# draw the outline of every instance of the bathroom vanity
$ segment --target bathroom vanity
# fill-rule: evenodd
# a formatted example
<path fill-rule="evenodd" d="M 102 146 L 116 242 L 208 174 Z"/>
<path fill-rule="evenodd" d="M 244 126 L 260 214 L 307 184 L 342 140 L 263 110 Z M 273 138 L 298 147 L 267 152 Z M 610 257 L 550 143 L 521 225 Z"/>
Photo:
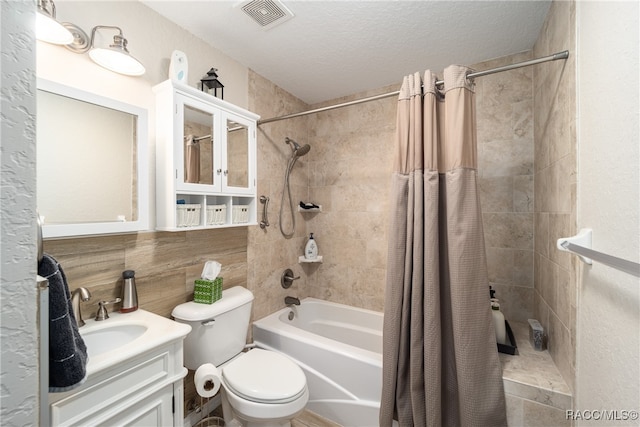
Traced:
<path fill-rule="evenodd" d="M 256 171 L 256 123 L 260 116 L 209 94 L 175 81 L 168 80 L 152 88 L 156 96 L 156 175 L 157 229 L 165 231 L 180 231 L 256 224 Z"/>
<path fill-rule="evenodd" d="M 52 426 L 91 426 L 95 425 L 152 426 L 183 425 L 183 379 L 187 372 L 183 365 L 183 340 L 192 328 L 188 326 L 143 310 L 126 314 L 112 312 L 109 319 L 102 321 L 88 320 L 80 330 L 88 349 L 87 380 L 74 390 L 62 393 L 49 393 L 50 421 Z"/>

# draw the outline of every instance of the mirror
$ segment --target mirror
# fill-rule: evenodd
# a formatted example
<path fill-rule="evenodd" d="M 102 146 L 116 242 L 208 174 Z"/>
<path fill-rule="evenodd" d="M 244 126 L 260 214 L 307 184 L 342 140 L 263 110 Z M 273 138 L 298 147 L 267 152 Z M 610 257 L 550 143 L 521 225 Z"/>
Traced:
<path fill-rule="evenodd" d="M 183 131 L 184 139 L 184 182 L 197 184 L 214 185 L 214 176 L 213 172 L 214 158 L 214 119 L 213 114 L 184 104 L 184 127 Z"/>
<path fill-rule="evenodd" d="M 43 218 L 43 238 L 139 231 L 148 229 L 147 110 L 50 81 L 39 79 L 37 95 L 37 203 L 40 214 Z"/>
<path fill-rule="evenodd" d="M 249 135 L 247 126 L 229 119 L 227 119 L 227 167 L 228 171 L 227 180 L 227 185 L 231 187 L 248 188 L 249 186 L 248 166 L 249 162 L 249 152 L 248 147 Z"/>

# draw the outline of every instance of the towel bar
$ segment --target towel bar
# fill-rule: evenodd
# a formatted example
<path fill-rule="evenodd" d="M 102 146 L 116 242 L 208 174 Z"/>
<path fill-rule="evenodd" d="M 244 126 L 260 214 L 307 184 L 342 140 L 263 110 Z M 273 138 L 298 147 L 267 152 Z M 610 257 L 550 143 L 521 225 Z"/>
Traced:
<path fill-rule="evenodd" d="M 588 264 L 592 264 L 592 260 L 640 278 L 640 264 L 607 254 L 591 249 L 592 243 L 592 229 L 582 229 L 576 236 L 565 238 L 561 238 L 557 240 L 557 246 L 559 250 L 570 252 L 577 254 L 582 261 Z"/>

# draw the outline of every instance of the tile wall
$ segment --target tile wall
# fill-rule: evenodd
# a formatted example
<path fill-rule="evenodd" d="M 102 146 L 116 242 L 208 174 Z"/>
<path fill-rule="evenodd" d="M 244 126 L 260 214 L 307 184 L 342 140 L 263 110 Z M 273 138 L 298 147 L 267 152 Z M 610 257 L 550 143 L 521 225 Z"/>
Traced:
<path fill-rule="evenodd" d="M 308 284 L 308 295 L 314 297 L 379 311 L 383 311 L 387 255 L 388 215 L 397 100 L 396 96 L 316 114 L 309 117 L 309 141 L 315 148 L 315 154 L 309 161 L 310 176 L 309 193 L 311 201 L 323 206 L 323 213 L 306 214 L 307 233 L 313 232 L 324 261 L 321 265 L 305 265 L 305 269 L 312 274 Z M 338 103 L 398 90 L 399 85 L 385 88 L 331 101 Z"/>
<path fill-rule="evenodd" d="M 307 295 L 306 291 L 311 271 L 303 269 L 297 258 L 302 255 L 305 243 L 306 225 L 302 215 L 295 210 L 300 200 L 309 200 L 309 160 L 317 155 L 318 145 L 308 137 L 307 116 L 258 126 L 257 136 L 258 182 L 257 195 L 269 196 L 268 217 L 270 226 L 263 229 L 256 227 L 249 227 L 247 254 L 248 259 L 247 286 L 255 295 L 253 311 L 253 318 L 258 319 L 284 307 L 284 297 L 288 295 L 303 298 Z M 265 119 L 306 110 L 309 106 L 253 71 L 249 70 L 249 109 Z M 284 141 L 287 136 L 302 145 L 309 143 L 312 148 L 308 154 L 297 161 L 290 174 L 289 181 L 296 225 L 295 234 L 288 240 L 281 234 L 278 221 L 286 169 L 292 150 Z M 280 277 L 286 268 L 291 268 L 295 276 L 300 276 L 288 290 L 281 288 Z M 283 227 L 286 231 L 290 231 L 292 226 L 288 195 L 284 198 Z M 258 218 L 262 216 L 263 205 L 258 204 Z"/>
<path fill-rule="evenodd" d="M 556 239 L 574 235 L 576 230 L 576 187 L 577 183 L 575 81 L 575 2 L 553 2 L 533 52 L 535 57 L 545 56 L 559 51 L 570 50 L 570 57 L 565 61 L 557 61 L 540 64 L 534 68 L 534 96 L 535 172 L 534 176 L 536 192 L 535 207 L 535 273 L 534 314 L 548 333 L 549 350 L 555 362 L 568 384 L 574 389 L 577 285 L 576 257 L 556 249 Z"/>
<path fill-rule="evenodd" d="M 486 76 L 476 79 L 476 98 L 479 168 L 479 184 L 488 267 L 489 281 L 501 303 L 501 309 L 508 321 L 527 321 L 533 314 L 534 182 L 533 114 L 532 67 L 518 69 Z M 531 59 L 531 51 L 476 64 L 471 68 L 485 70 Z"/>

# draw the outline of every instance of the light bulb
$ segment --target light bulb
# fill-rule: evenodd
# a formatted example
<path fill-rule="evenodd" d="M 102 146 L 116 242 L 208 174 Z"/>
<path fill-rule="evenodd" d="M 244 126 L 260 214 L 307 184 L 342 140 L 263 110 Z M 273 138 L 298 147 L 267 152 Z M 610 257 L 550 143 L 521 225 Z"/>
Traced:
<path fill-rule="evenodd" d="M 140 62 L 128 54 L 119 49 L 107 48 L 94 48 L 89 51 L 89 55 L 94 62 L 105 68 L 118 73 L 134 76 L 139 76 L 145 73 L 145 68 Z"/>
<path fill-rule="evenodd" d="M 39 11 L 36 15 L 36 38 L 43 41 L 54 44 L 64 45 L 72 43 L 74 41 L 74 37 L 70 31 L 57 21 L 51 17 Z"/>

